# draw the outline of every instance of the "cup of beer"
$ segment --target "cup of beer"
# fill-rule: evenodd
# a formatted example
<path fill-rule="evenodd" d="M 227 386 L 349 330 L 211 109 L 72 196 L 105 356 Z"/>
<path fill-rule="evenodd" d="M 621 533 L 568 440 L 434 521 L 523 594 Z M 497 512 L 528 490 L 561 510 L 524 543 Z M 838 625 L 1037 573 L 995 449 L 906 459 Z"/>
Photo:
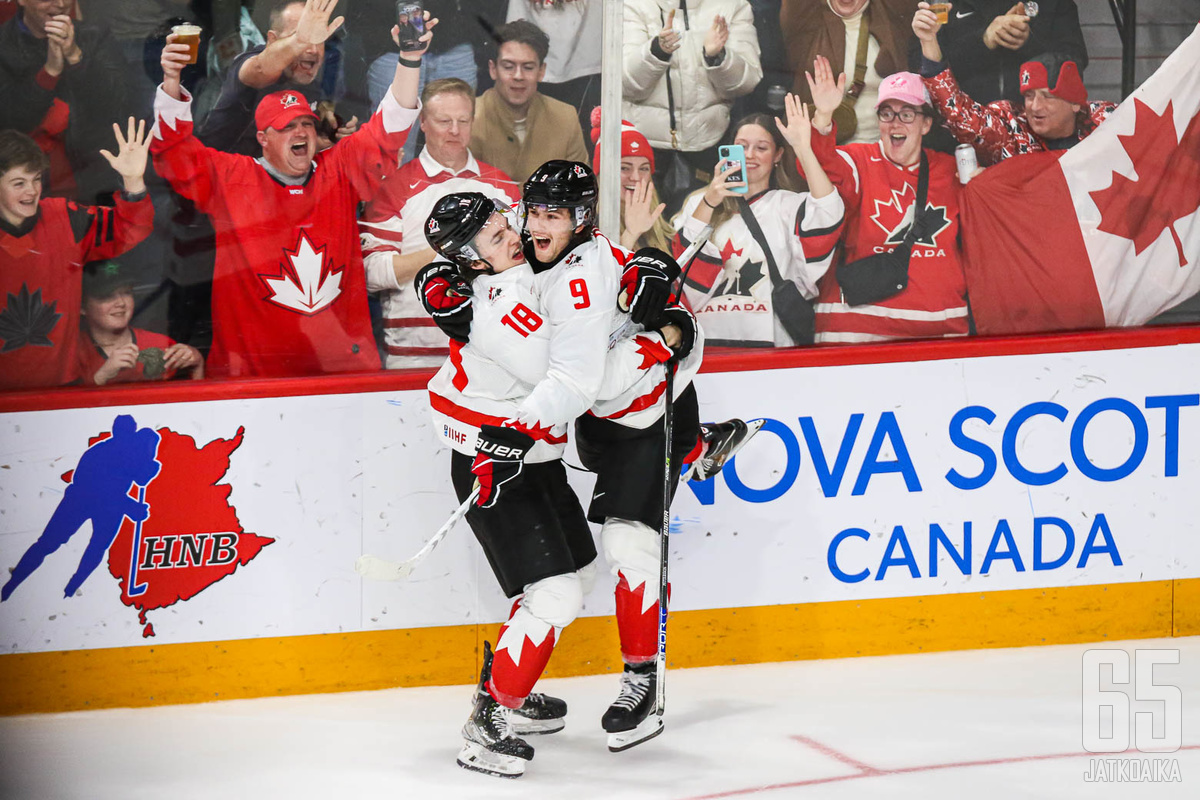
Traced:
<path fill-rule="evenodd" d="M 180 24 L 172 27 L 171 31 L 176 37 L 175 44 L 186 44 L 189 48 L 189 59 L 186 64 L 193 64 L 197 63 L 200 38 L 202 28 L 194 24 Z"/>
<path fill-rule="evenodd" d="M 937 2 L 929 4 L 929 9 L 935 13 L 939 24 L 945 25 L 948 21 L 949 17 L 949 11 L 951 7 L 950 3 Z"/>

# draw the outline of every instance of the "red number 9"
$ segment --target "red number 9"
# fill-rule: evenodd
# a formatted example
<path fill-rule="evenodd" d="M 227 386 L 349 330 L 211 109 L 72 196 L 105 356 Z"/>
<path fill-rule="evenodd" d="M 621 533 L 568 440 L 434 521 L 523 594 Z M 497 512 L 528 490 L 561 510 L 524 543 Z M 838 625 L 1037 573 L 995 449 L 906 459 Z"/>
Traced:
<path fill-rule="evenodd" d="M 583 309 L 590 306 L 590 297 L 588 292 L 586 283 L 584 279 L 574 279 L 569 284 L 571 295 L 579 300 L 574 306 L 575 309 Z"/>

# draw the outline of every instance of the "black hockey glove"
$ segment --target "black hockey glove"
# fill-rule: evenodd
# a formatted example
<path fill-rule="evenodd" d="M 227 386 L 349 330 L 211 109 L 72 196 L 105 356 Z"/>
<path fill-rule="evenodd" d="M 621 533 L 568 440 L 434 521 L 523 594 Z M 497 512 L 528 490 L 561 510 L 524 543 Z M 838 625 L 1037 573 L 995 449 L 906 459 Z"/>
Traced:
<path fill-rule="evenodd" d="M 476 445 L 476 455 L 471 471 L 476 477 L 480 492 L 475 504 L 482 508 L 489 508 L 496 504 L 503 486 L 507 485 L 511 488 L 522 472 L 524 458 L 534 444 L 534 438 L 517 429 L 484 424 L 481 428 Z"/>
<path fill-rule="evenodd" d="M 676 359 L 681 361 L 689 354 L 694 346 L 697 335 L 697 323 L 693 314 L 686 308 L 681 305 L 667 307 L 663 312 L 660 319 L 661 326 L 674 325 L 681 330 L 681 343 L 673 349 Z"/>
<path fill-rule="evenodd" d="M 459 273 L 455 266 L 445 261 L 436 261 L 419 270 L 414 281 L 414 287 L 423 306 L 443 332 L 451 338 L 463 343 L 468 343 L 473 315 L 470 285 Z"/>
<path fill-rule="evenodd" d="M 633 322 L 642 324 L 649 328 L 657 327 L 664 308 L 670 300 L 672 282 L 680 276 L 680 267 L 669 254 L 656 248 L 647 247 L 638 250 L 628 262 L 621 279 L 618 300 L 620 310 L 629 313 Z"/>

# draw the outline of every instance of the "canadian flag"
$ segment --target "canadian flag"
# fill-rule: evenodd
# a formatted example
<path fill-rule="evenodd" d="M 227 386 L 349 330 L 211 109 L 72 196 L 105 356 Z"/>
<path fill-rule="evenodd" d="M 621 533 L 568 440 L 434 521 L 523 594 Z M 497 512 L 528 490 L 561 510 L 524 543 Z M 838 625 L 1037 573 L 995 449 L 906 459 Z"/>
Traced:
<path fill-rule="evenodd" d="M 963 240 L 969 293 L 978 333 L 995 334 L 1141 325 L 1200 290 L 1200 25 L 1161 66 L 1086 139 L 1069 150 L 1013 157 L 982 173 L 965 188 L 961 199 Z"/>

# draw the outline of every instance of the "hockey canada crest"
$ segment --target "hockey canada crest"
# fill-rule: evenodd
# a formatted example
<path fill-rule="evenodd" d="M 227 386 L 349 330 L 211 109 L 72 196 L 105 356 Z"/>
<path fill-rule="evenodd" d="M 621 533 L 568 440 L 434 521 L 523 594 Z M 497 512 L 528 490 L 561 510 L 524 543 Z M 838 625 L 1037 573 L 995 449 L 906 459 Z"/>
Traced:
<path fill-rule="evenodd" d="M 279 306 L 307 315 L 313 315 L 327 308 L 341 293 L 342 268 L 333 269 L 327 262 L 325 247 L 315 248 L 302 230 L 294 250 L 285 251 L 278 275 L 259 274 L 260 278 L 271 292 L 265 299 Z"/>
<path fill-rule="evenodd" d="M 283 95 L 280 99 L 281 107 L 286 109 L 298 104 L 300 102 L 298 98 L 295 94 L 289 92 Z"/>

